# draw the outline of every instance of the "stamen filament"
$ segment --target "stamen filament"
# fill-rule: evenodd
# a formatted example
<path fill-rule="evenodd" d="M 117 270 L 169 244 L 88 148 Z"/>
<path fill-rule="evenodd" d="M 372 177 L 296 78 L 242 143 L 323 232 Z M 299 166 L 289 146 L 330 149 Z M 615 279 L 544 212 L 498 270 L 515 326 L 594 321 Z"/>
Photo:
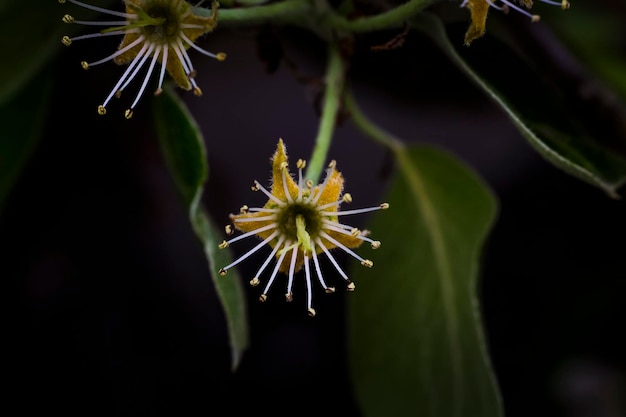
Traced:
<path fill-rule="evenodd" d="M 317 238 L 316 241 L 317 243 L 322 249 L 328 258 L 342 277 L 347 281 L 350 281 L 348 277 L 341 268 L 330 252 L 322 242 L 321 239 Z"/>
<path fill-rule="evenodd" d="M 286 293 L 287 301 L 291 301 L 292 293 L 292 288 L 294 275 L 295 267 L 298 251 L 298 247 L 297 246 L 293 248 L 292 253 L 288 277 L 287 294 Z"/>
<path fill-rule="evenodd" d="M 366 208 L 350 210 L 345 211 L 329 212 L 322 211 L 320 214 L 326 216 L 339 216 L 357 214 L 379 210 L 389 208 L 387 207 L 389 206 L 384 203 L 379 206 L 375 207 Z"/>
<path fill-rule="evenodd" d="M 304 255 L 305 277 L 306 282 L 307 300 L 307 308 L 309 315 L 314 316 L 316 311 L 312 309 L 312 293 L 310 273 L 310 269 L 307 255 Z"/>
<path fill-rule="evenodd" d="M 225 54 L 221 53 L 215 54 L 210 52 L 203 49 L 198 46 L 188 38 L 185 34 L 181 32 L 180 36 L 186 42 L 193 48 L 204 55 L 214 58 L 218 60 L 223 61 L 225 58 Z"/>
<path fill-rule="evenodd" d="M 145 36 L 140 36 L 140 37 L 135 40 L 135 41 L 128 45 L 124 48 L 119 50 L 107 57 L 98 61 L 93 62 L 87 64 L 88 67 L 95 66 L 109 61 L 126 52 L 145 40 Z M 144 45 L 144 48 L 147 48 L 147 45 Z"/>
<path fill-rule="evenodd" d="M 161 46 L 157 46 L 153 56 L 149 67 L 143 82 L 137 95 L 134 101 L 130 107 L 131 112 L 138 102 L 144 91 L 151 76 L 158 57 L 160 53 Z M 146 56 L 151 54 L 150 53 L 153 51 L 149 50 Z"/>
<path fill-rule="evenodd" d="M 129 24 L 127 21 L 89 21 L 77 20 L 73 20 L 72 23 L 77 24 L 88 26 L 125 26 Z"/>
<path fill-rule="evenodd" d="M 238 264 L 253 254 L 266 244 L 277 236 L 279 232 L 277 230 L 254 247 L 239 258 L 234 261 L 230 264 L 220 269 L 220 274 L 223 275 L 222 272 L 225 274 L 227 270 Z"/>
<path fill-rule="evenodd" d="M 323 231 L 320 231 L 320 236 L 324 237 L 324 238 L 343 250 L 361 262 L 365 262 L 366 260 L 344 245 Z"/>
<path fill-rule="evenodd" d="M 261 217 L 243 218 L 237 218 L 233 220 L 236 222 L 241 222 L 245 223 L 250 222 L 265 221 L 272 220 L 276 220 L 276 216 L 275 215 L 272 215 L 268 216 Z"/>
<path fill-rule="evenodd" d="M 277 198 L 266 189 L 257 181 L 254 182 L 256 188 L 261 191 L 269 198 L 276 203 L 281 207 L 285 205 L 285 203 Z"/>
<path fill-rule="evenodd" d="M 149 44 L 148 50 L 144 53 L 140 53 L 133 59 L 135 60 L 139 59 L 139 63 L 135 66 L 134 70 L 117 92 L 119 94 L 130 84 L 137 74 L 141 69 L 145 63 L 148 57 L 151 55 L 155 48 L 155 44 Z M 148 45 L 146 42 L 146 46 Z M 143 52 L 143 47 L 142 50 Z"/>
<path fill-rule="evenodd" d="M 262 227 L 240 235 L 226 242 L 228 246 L 229 245 L 237 241 L 248 237 L 277 227 L 278 225 L 275 223 L 273 223 Z"/>
<path fill-rule="evenodd" d="M 162 86 L 164 78 L 168 56 L 168 52 L 169 48 L 168 45 L 164 45 L 163 48 L 163 56 L 161 62 L 161 67 L 157 88 L 155 92 L 156 95 L 161 94 L 162 90 Z"/>
<path fill-rule="evenodd" d="M 286 254 L 286 252 L 283 252 L 280 256 L 274 268 L 271 276 L 263 292 L 262 296 L 266 296 L 266 295 L 274 280 L 276 276 Z"/>
<path fill-rule="evenodd" d="M 323 278 L 316 251 L 314 242 L 311 242 L 312 251 L 313 259 L 315 267 L 317 274 L 318 280 L 324 289 L 327 290 L 328 288 Z"/>
<path fill-rule="evenodd" d="M 135 19 L 138 17 L 136 14 L 132 14 L 121 12 L 111 10 L 95 6 L 88 4 L 75 0 L 67 0 L 69 2 L 84 8 L 88 9 L 102 13 L 129 19 Z"/>
<path fill-rule="evenodd" d="M 276 245 L 273 249 L 272 251 L 258 270 L 256 274 L 255 273 L 255 278 L 259 279 L 258 278 L 263 272 L 271 260 L 272 260 L 282 244 L 284 242 L 285 238 L 284 236 L 280 236 L 278 241 Z"/>

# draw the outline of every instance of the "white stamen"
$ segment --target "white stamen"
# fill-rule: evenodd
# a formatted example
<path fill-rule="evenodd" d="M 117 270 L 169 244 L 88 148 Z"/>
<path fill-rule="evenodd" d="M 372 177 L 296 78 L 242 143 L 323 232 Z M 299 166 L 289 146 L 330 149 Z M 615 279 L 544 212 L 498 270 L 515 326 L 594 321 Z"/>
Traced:
<path fill-rule="evenodd" d="M 148 57 L 151 55 L 155 48 L 155 44 L 150 43 L 148 49 L 144 54 L 139 53 L 135 59 L 141 58 L 139 62 L 132 73 L 127 79 L 123 85 L 118 89 L 118 94 L 122 92 L 132 81 L 141 69 L 145 63 Z M 148 45 L 148 43 L 145 44 Z"/>
<path fill-rule="evenodd" d="M 324 280 L 322 275 L 321 270 L 315 248 L 314 242 L 311 242 L 311 244 L 313 259 L 318 279 L 320 283 L 325 290 L 328 288 Z"/>
<path fill-rule="evenodd" d="M 191 72 L 188 66 L 185 57 L 186 55 L 188 60 L 189 59 L 186 53 L 186 52 L 180 50 L 178 46 L 179 45 L 171 45 L 172 49 L 174 50 L 180 61 L 183 67 L 184 71 L 188 78 L 193 88 L 198 88 L 198 87 L 195 81 L 190 75 Z"/>
<path fill-rule="evenodd" d="M 77 5 L 82 7 L 88 9 L 102 13 L 129 19 L 137 19 L 138 16 L 135 14 L 124 13 L 102 8 L 88 4 L 83 3 L 75 0 L 67 0 L 70 2 Z"/>
<path fill-rule="evenodd" d="M 134 30 L 105 32 L 106 33 L 99 32 L 90 34 L 82 35 L 70 38 L 69 38 L 71 42 L 75 41 L 93 38 L 103 37 L 117 35 L 122 35 L 128 33 L 138 33 L 139 31 L 138 29 L 134 29 Z"/>
<path fill-rule="evenodd" d="M 230 264 L 222 268 L 221 270 L 225 271 L 231 268 L 246 259 L 266 244 L 278 235 L 279 231 L 276 231 L 261 242 L 254 247 L 239 258 L 234 261 Z"/>
<path fill-rule="evenodd" d="M 310 271 L 309 260 L 307 255 L 304 255 L 305 277 L 306 282 L 307 298 L 307 309 L 311 310 L 312 304 L 312 293 L 311 284 Z"/>
<path fill-rule="evenodd" d="M 161 46 L 157 46 L 148 70 L 138 93 L 134 101 L 130 107 L 131 111 L 135 107 L 143 93 L 150 77 L 151 77 L 156 62 L 161 50 Z M 148 51 L 147 55 L 148 55 L 153 51 Z"/>
<path fill-rule="evenodd" d="M 266 259 L 255 275 L 258 278 L 263 272 L 269 263 L 274 257 L 277 252 L 284 241 L 285 240 L 285 236 L 280 236 L 278 241 L 276 245 L 273 249 L 269 256 Z"/>
<path fill-rule="evenodd" d="M 366 208 L 350 210 L 333 212 L 328 212 L 324 211 L 320 212 L 321 215 L 328 216 L 339 216 L 357 214 L 379 210 L 384 209 L 384 208 L 381 204 L 381 206 Z"/>
<path fill-rule="evenodd" d="M 319 191 L 316 195 L 312 197 L 311 202 L 313 204 L 317 203 L 317 202 L 324 191 L 325 188 L 327 184 L 330 179 L 332 171 L 332 168 L 330 168 L 326 170 L 326 176 L 323 182 L 319 188 Z"/>
<path fill-rule="evenodd" d="M 287 252 L 282 252 L 275 266 L 271 276 L 263 292 L 263 295 L 266 295 L 274 280 L 276 276 L 284 258 Z"/>
<path fill-rule="evenodd" d="M 203 49 L 198 46 L 188 38 L 185 34 L 181 32 L 180 36 L 186 42 L 193 48 L 199 52 L 205 55 L 219 60 L 219 59 L 218 55 L 210 52 Z"/>
<path fill-rule="evenodd" d="M 324 219 L 323 221 L 326 225 L 325 229 L 329 229 L 345 235 L 351 236 L 358 239 L 371 243 L 375 243 L 375 241 L 361 234 L 356 235 L 352 234 L 349 230 L 353 230 L 355 228 L 348 229 L 337 227 L 330 222 L 329 222 Z"/>
<path fill-rule="evenodd" d="M 138 54 L 129 65 L 128 67 L 120 79 L 111 91 L 110 93 L 103 103 L 101 107 L 105 108 L 111 98 L 115 95 L 119 88 L 124 82 L 128 75 L 139 61 L 139 59 L 145 52 L 149 45 L 145 44 L 144 45 Z M 142 41 L 143 35 L 134 42 L 129 45 L 129 47 L 135 46 L 132 44 L 137 44 Z M 131 49 L 129 48 L 123 48 L 126 49 Z"/>
<path fill-rule="evenodd" d="M 226 242 L 229 245 L 237 241 L 256 234 L 275 228 L 278 226 L 275 222 L 271 224 L 267 225 L 257 229 L 255 229 L 251 231 L 238 236 Z"/>
<path fill-rule="evenodd" d="M 156 93 L 159 94 L 162 90 L 162 86 L 164 78 L 168 56 L 168 49 L 169 49 L 168 45 L 164 45 L 163 48 L 163 55 L 161 63 L 161 68 L 159 76 L 158 87 L 157 85 Z"/>
<path fill-rule="evenodd" d="M 89 67 L 98 65 L 109 61 L 126 52 L 145 40 L 145 36 L 141 36 L 138 38 L 133 42 L 122 49 L 119 50 L 107 57 L 98 61 L 96 61 L 92 63 L 88 63 Z M 147 45 L 143 45 L 145 46 L 143 47 L 147 49 Z"/>
<path fill-rule="evenodd" d="M 236 222 L 245 222 L 243 223 L 252 222 L 272 220 L 273 220 L 277 219 L 276 218 L 277 217 L 275 215 L 260 217 L 244 218 L 237 218 L 233 220 Z"/>
<path fill-rule="evenodd" d="M 322 249 L 328 258 L 342 277 L 347 281 L 350 281 L 348 277 L 343 271 L 329 251 L 318 237 L 316 240 L 317 243 Z"/>
<path fill-rule="evenodd" d="M 285 205 L 285 202 L 282 201 L 277 198 L 272 194 L 265 189 L 258 181 L 255 181 L 254 183 L 256 187 L 257 188 L 261 191 L 269 198 L 273 201 L 277 203 L 281 207 Z"/>
<path fill-rule="evenodd" d="M 295 246 L 292 251 L 292 253 L 289 270 L 288 279 L 287 293 L 288 295 L 292 293 L 292 288 L 294 275 L 295 267 L 298 251 L 299 246 Z"/>
<path fill-rule="evenodd" d="M 320 236 L 324 237 L 324 238 L 343 250 L 361 262 L 365 262 L 366 260 L 344 245 L 323 231 L 320 231 Z"/>
<path fill-rule="evenodd" d="M 127 21 L 92 21 L 74 20 L 72 23 L 84 25 L 89 26 L 108 26 L 112 27 L 117 26 L 125 26 L 129 24 L 129 22 Z"/>
<path fill-rule="evenodd" d="M 276 209 L 261 208 L 263 207 L 259 208 L 248 208 L 248 211 L 253 212 L 258 212 L 275 213 L 279 212 L 282 210 Z"/>

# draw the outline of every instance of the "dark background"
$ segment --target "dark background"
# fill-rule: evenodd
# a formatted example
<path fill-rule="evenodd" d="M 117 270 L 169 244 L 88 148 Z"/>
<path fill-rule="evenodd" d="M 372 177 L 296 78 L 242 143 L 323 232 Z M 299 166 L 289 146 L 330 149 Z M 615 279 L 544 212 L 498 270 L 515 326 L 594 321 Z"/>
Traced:
<path fill-rule="evenodd" d="M 115 49 L 117 40 L 74 44 L 46 69 L 56 80 L 44 136 L 0 216 L 0 249 L 7 310 L 4 329 L 6 397 L 15 414 L 50 413 L 93 415 L 239 415 L 245 411 L 278 415 L 360 415 L 349 385 L 345 345 L 345 298 L 359 294 L 314 295 L 318 315 L 312 320 L 299 303 L 286 304 L 278 288 L 263 305 L 257 301 L 258 289 L 247 287 L 251 342 L 238 371 L 231 374 L 229 350 L 222 312 L 207 271 L 207 263 L 164 164 L 150 118 L 151 97 L 146 96 L 129 122 L 122 115 L 133 92 L 112 103 L 105 118 L 95 112 L 122 70 L 111 65 L 82 72 L 77 62 L 99 58 Z M 484 249 L 480 289 L 486 334 L 508 417 L 535 416 L 582 417 L 623 417 L 626 370 L 624 328 L 626 205 L 559 171 L 536 154 L 503 114 L 421 36 L 411 33 L 401 49 L 372 53 L 368 46 L 386 42 L 392 32 L 358 39 L 349 75 L 357 98 L 370 118 L 407 141 L 434 144 L 450 151 L 476 170 L 499 198 L 499 215 Z M 248 186 L 256 179 L 263 183 L 269 178 L 269 158 L 281 136 L 292 158 L 308 158 L 317 129 L 317 103 L 324 64 L 324 45 L 311 35 L 295 30 L 224 29 L 209 37 L 201 46 L 230 55 L 224 63 L 194 56 L 204 97 L 181 92 L 203 129 L 211 172 L 204 201 L 218 223 L 226 224 L 228 215 L 244 204 L 262 204 Z M 393 168 L 393 160 L 346 121 L 338 127 L 330 154 L 346 177 L 346 187 L 360 207 L 381 202 Z M 247 283 L 251 260 L 239 269 Z M 284 61 L 266 60 L 282 50 Z M 232 250 L 243 254 L 245 244 Z M 478 41 L 471 48 L 487 48 Z"/>

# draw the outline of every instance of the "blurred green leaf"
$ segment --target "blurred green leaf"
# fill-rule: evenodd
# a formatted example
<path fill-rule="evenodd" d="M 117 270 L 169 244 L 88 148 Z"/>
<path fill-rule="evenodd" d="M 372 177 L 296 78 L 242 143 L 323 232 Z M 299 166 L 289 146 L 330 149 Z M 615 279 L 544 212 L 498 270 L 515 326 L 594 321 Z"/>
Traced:
<path fill-rule="evenodd" d="M 573 11 L 567 14 L 567 18 L 554 19 L 550 20 L 550 27 L 558 33 L 560 38 L 575 52 L 588 67 L 592 69 L 621 95 L 622 99 L 626 99 L 626 60 L 624 22 L 626 18 L 626 7 L 622 5 L 622 11 L 617 10 L 594 3 L 577 2 Z"/>
<path fill-rule="evenodd" d="M 202 205 L 203 188 L 207 178 L 208 169 L 206 159 L 206 152 L 202 135 L 194 119 L 171 86 L 167 86 L 163 95 L 154 101 L 154 114 L 157 131 L 166 162 L 185 203 L 189 208 L 189 215 L 194 232 L 204 245 L 205 252 L 209 263 L 209 271 L 224 309 L 230 339 L 233 371 L 239 365 L 243 352 L 248 348 L 248 327 L 247 323 L 245 297 L 240 278 L 234 269 L 227 277 L 219 277 L 216 265 L 225 265 L 231 263 L 231 255 L 228 249 L 218 250 L 218 245 L 222 240 L 222 230 L 216 227 Z"/>
<path fill-rule="evenodd" d="M 369 227 L 383 244 L 374 257 L 375 265 L 373 270 L 358 269 L 352 273 L 357 284 L 356 293 L 349 298 L 349 355 L 352 380 L 364 417 L 465 417 L 469 416 L 492 417 L 502 416 L 501 402 L 486 350 L 477 303 L 477 276 L 480 250 L 495 217 L 496 203 L 493 196 L 473 173 L 450 156 L 434 148 L 419 146 L 412 146 L 397 152 L 400 171 L 393 184 L 388 199 L 391 209 L 376 215 Z"/>
<path fill-rule="evenodd" d="M 7 100 L 24 86 L 52 56 L 60 51 L 63 46 L 61 40 L 63 35 L 71 36 L 86 27 L 75 24 L 64 24 L 61 20 L 64 14 L 79 11 L 80 19 L 86 20 L 95 17 L 98 13 L 85 9 L 79 9 L 69 3 L 59 4 L 57 0 L 38 1 L 35 6 L 32 2 L 21 0 L 5 0 L 0 3 L 0 42 L 2 46 L 2 63 L 0 67 L 0 104 Z M 111 0 L 107 0 L 97 3 L 103 7 L 118 2 Z"/>
<path fill-rule="evenodd" d="M 22 92 L 0 106 L 0 126 L 2 126 L 2 134 L 0 140 L 0 212 L 11 189 L 40 139 L 51 90 L 52 80 L 44 70 Z"/>
<path fill-rule="evenodd" d="M 608 145 L 607 137 L 612 134 L 618 142 L 623 142 L 622 126 L 618 126 L 616 132 L 611 131 L 608 126 L 593 120 L 593 116 L 588 109 L 576 112 L 575 106 L 570 99 L 579 93 L 565 91 L 549 79 L 546 62 L 535 62 L 533 67 L 524 50 L 516 50 L 514 45 L 506 45 L 487 35 L 468 47 L 463 46 L 461 42 L 451 43 L 444 26 L 438 18 L 429 14 L 422 14 L 415 25 L 431 38 L 451 60 L 456 65 L 506 113 L 521 133 L 544 158 L 569 174 L 600 188 L 613 198 L 619 198 L 618 189 L 626 183 L 626 160 L 616 149 L 626 144 L 620 143 L 614 148 Z M 492 24 L 491 32 L 496 32 Z"/>

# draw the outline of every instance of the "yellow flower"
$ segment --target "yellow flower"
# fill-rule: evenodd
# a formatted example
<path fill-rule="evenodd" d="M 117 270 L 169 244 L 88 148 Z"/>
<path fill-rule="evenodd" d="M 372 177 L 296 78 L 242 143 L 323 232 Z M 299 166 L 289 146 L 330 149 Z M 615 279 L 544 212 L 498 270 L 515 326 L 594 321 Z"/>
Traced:
<path fill-rule="evenodd" d="M 367 237 L 368 231 L 358 229 L 340 222 L 338 217 L 389 208 L 386 202 L 375 207 L 344 211 L 340 210 L 340 204 L 353 201 L 349 193 L 343 193 L 343 175 L 335 169 L 336 164 L 333 160 L 329 165 L 323 182 L 314 187 L 311 181 L 303 181 L 302 169 L 307 165 L 304 160 L 297 160 L 298 182 L 293 179 L 288 169 L 288 161 L 284 144 L 281 138 L 272 159 L 272 184 L 270 192 L 255 180 L 253 190 L 263 192 L 269 199 L 263 207 L 256 208 L 242 207 L 239 214 L 230 216 L 235 228 L 244 233 L 218 245 L 222 249 L 237 241 L 256 235 L 261 242 L 230 264 L 218 270 L 220 275 L 225 275 L 229 269 L 240 263 L 265 245 L 269 245 L 273 249 L 250 282 L 254 287 L 260 283 L 259 278 L 273 258 L 276 258 L 276 264 L 260 298 L 264 302 L 267 298 L 267 293 L 279 271 L 288 275 L 286 301 L 292 301 L 292 291 L 295 274 L 304 267 L 304 275 L 307 292 L 307 306 L 309 315 L 314 317 L 315 311 L 312 307 L 311 271 L 313 268 L 318 280 L 327 293 L 335 292 L 335 288 L 327 286 L 322 275 L 318 255 L 323 253 L 346 282 L 348 291 L 353 291 L 355 286 L 330 253 L 332 249 L 339 248 L 355 258 L 365 267 L 373 267 L 373 262 L 358 255 L 350 249 L 360 246 L 364 241 L 370 242 L 372 249 L 377 249 L 381 243 Z M 234 229 L 230 225 L 225 228 L 228 235 L 232 234 Z"/>
<path fill-rule="evenodd" d="M 218 3 L 214 1 L 211 10 L 191 6 L 184 0 L 125 0 L 125 12 L 119 12 L 98 7 L 74 0 L 58 0 L 62 3 L 69 2 L 81 7 L 120 18 L 118 21 L 87 21 L 75 20 L 73 16 L 66 14 L 62 19 L 64 23 L 98 26 L 107 26 L 107 28 L 96 33 L 73 37 L 63 36 L 62 43 L 68 47 L 74 41 L 114 35 L 124 35 L 116 52 L 102 59 L 92 62 L 81 61 L 81 66 L 86 69 L 112 60 L 119 65 L 128 65 L 127 69 L 101 105 L 98 106 L 98 113 L 102 115 L 106 114 L 106 107 L 114 96 L 119 97 L 121 93 L 150 59 L 147 71 L 135 100 L 125 112 L 125 118 L 131 118 L 135 107 L 143 93 L 158 61 L 161 65 L 158 82 L 155 95 L 161 94 L 166 69 L 177 85 L 186 90 L 193 90 L 194 94 L 199 96 L 203 94 L 194 79 L 196 72 L 187 51 L 190 47 L 203 54 L 221 61 L 227 57 L 224 53 L 213 54 L 197 46 L 194 42 L 201 36 L 212 31 L 216 27 Z"/>
<path fill-rule="evenodd" d="M 465 44 L 468 45 L 474 40 L 484 35 L 486 28 L 486 21 L 489 8 L 492 7 L 507 13 L 511 8 L 530 18 L 532 22 L 539 22 L 540 16 L 529 12 L 533 4 L 533 0 L 464 0 L 460 7 L 467 7 L 470 11 L 471 19 L 471 23 L 465 35 Z M 560 6 L 564 11 L 570 7 L 570 3 L 566 0 L 557 1 L 551 0 L 538 0 L 544 3 Z M 519 3 L 521 6 L 516 5 L 515 2 Z"/>

